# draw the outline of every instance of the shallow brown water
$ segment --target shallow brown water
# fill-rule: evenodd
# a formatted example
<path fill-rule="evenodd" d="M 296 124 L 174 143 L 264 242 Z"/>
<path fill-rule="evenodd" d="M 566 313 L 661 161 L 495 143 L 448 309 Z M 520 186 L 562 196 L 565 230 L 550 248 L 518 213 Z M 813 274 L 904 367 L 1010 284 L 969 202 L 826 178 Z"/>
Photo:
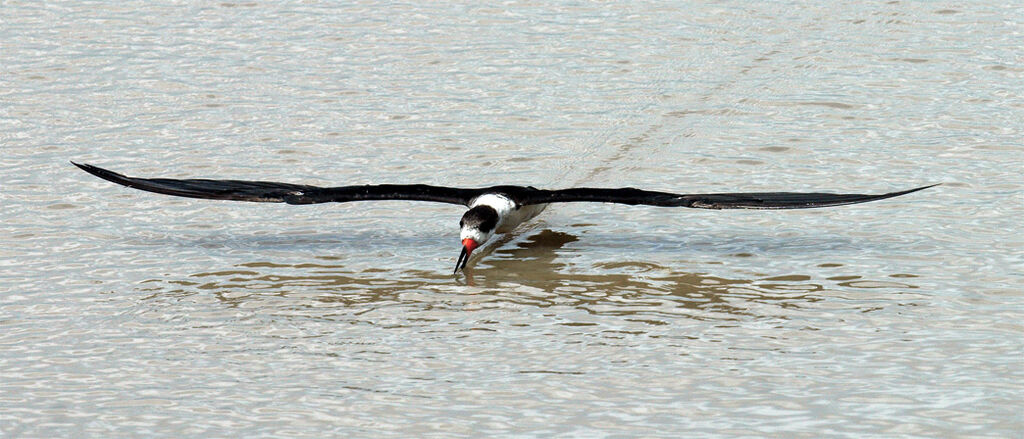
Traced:
<path fill-rule="evenodd" d="M 0 11 L 0 145 L 0 436 L 11 437 L 1015 437 L 1022 431 L 1024 277 L 1022 120 L 1021 10 L 992 4 L 661 4 L 541 5 L 512 3 L 493 8 L 446 4 L 326 4 L 13 3 Z M 383 182 L 478 186 L 516 182 L 541 187 L 630 186 L 685 192 L 800 190 L 880 192 L 939 182 L 944 185 L 894 200 L 832 209 L 785 212 L 694 211 L 592 204 L 555 205 L 531 224 L 479 251 L 464 275 L 453 276 L 460 210 L 451 206 L 397 202 L 302 207 L 179 199 L 118 188 L 76 170 L 67 160 L 89 162 L 132 175 L 261 179 L 329 185 Z"/>

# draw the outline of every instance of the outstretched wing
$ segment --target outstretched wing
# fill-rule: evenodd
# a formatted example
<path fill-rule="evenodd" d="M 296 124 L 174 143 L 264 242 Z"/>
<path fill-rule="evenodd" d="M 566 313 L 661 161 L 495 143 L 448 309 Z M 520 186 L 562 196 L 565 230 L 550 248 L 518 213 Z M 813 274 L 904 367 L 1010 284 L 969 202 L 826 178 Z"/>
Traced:
<path fill-rule="evenodd" d="M 592 188 L 577 188 L 558 190 L 544 190 L 514 186 L 472 189 L 434 186 L 418 184 L 410 185 L 368 185 L 329 187 L 258 181 L 196 179 L 135 178 L 90 165 L 71 162 L 81 169 L 103 179 L 126 186 L 151 192 L 184 197 L 259 202 L 282 202 L 290 204 L 305 204 L 378 200 L 415 200 L 467 205 L 476 197 L 487 192 L 509 193 L 521 205 L 561 202 L 603 202 L 638 205 L 716 209 L 789 209 L 812 208 L 861 203 L 895 197 L 936 186 L 932 185 L 901 191 L 875 195 L 865 194 L 802 193 L 782 192 L 752 193 L 680 194 L 625 188 L 614 189 Z"/>
<path fill-rule="evenodd" d="M 282 202 L 290 204 L 305 204 L 377 200 L 407 200 L 428 201 L 464 205 L 468 205 L 470 200 L 481 193 L 480 189 L 453 188 L 425 185 L 368 185 L 329 187 L 258 181 L 194 179 L 143 178 L 130 177 L 91 165 L 71 162 L 76 166 L 97 177 L 132 188 L 169 195 L 194 198 L 259 202 Z"/>
<path fill-rule="evenodd" d="M 930 185 L 907 190 L 876 195 L 868 194 L 802 193 L 788 192 L 736 193 L 692 194 L 677 194 L 664 192 L 648 191 L 631 188 L 613 189 L 589 188 L 579 188 L 559 190 L 537 190 L 528 194 L 521 200 L 521 204 L 538 204 L 558 202 L 601 202 L 669 207 L 682 207 L 712 209 L 797 209 L 825 207 L 868 202 L 904 195 L 937 185 Z"/>

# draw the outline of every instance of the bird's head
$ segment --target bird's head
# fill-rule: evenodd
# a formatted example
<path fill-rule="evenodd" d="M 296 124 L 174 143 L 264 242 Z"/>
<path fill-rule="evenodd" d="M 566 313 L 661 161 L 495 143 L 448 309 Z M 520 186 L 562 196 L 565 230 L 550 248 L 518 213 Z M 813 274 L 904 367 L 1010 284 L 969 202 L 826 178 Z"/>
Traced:
<path fill-rule="evenodd" d="M 460 238 L 463 248 L 456 265 L 455 273 L 464 268 L 473 250 L 482 245 L 493 236 L 499 221 L 499 216 L 496 210 L 489 206 L 483 205 L 479 205 L 467 211 L 462 217 L 460 221 Z"/>

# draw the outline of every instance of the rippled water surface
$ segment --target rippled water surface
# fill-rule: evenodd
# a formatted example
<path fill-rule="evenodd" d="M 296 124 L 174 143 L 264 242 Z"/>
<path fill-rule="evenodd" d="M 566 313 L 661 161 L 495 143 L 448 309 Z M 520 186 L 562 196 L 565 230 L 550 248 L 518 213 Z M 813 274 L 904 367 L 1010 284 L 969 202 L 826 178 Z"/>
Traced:
<path fill-rule="evenodd" d="M 1020 437 L 1024 428 L 1024 232 L 1024 98 L 1023 11 L 1011 2 L 727 3 L 508 3 L 487 7 L 448 3 L 8 2 L 0 14 L 0 437 Z M 396 202 L 303 206 L 190 200 L 134 191 L 93 178 L 68 164 L 73 159 L 140 176 L 258 179 L 326 185 L 417 182 L 446 185 L 629 186 L 684 192 L 803 190 L 881 192 L 934 183 L 944 185 L 904 197 L 856 206 L 804 211 L 704 211 L 591 204 L 560 205 L 480 252 L 464 275 L 453 276 L 460 208 L 441 204 Z"/>

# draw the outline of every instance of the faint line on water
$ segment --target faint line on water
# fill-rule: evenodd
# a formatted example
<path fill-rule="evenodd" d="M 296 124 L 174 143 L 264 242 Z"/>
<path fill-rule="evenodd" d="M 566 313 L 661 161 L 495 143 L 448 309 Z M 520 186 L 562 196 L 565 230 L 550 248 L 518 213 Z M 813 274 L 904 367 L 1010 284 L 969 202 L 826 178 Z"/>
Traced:
<path fill-rule="evenodd" d="M 585 375 L 585 373 L 583 372 L 559 371 L 549 370 L 521 370 L 516 372 L 519 374 L 545 374 L 568 375 Z"/>

